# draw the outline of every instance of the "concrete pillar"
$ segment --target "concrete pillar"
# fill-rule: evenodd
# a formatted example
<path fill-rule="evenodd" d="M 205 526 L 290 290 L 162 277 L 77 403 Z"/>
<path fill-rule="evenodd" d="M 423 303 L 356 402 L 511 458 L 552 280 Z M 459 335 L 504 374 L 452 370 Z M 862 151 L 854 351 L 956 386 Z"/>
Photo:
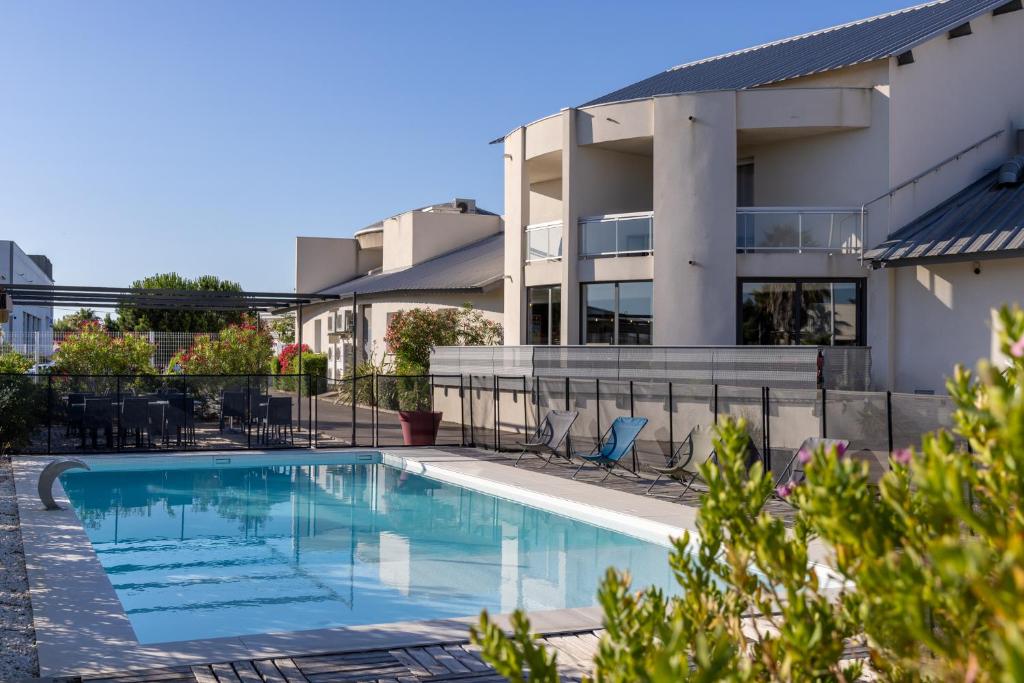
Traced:
<path fill-rule="evenodd" d="M 562 111 L 562 201 L 563 251 L 561 279 L 561 323 L 560 332 L 562 345 L 576 345 L 580 343 L 580 287 L 578 279 L 578 203 L 576 181 L 574 176 L 578 176 L 577 153 L 576 120 L 577 110 L 570 108 Z"/>
<path fill-rule="evenodd" d="M 654 343 L 658 345 L 731 345 L 736 343 L 736 103 L 734 92 L 713 92 L 656 98 L 654 102 L 654 198 L 654 283 L 653 287 Z"/>
<path fill-rule="evenodd" d="M 526 129 L 521 127 L 505 137 L 504 146 L 505 195 L 504 199 L 505 213 L 503 217 L 505 238 L 504 253 L 506 278 L 504 282 L 504 344 L 509 345 L 525 344 L 527 334 L 524 274 L 525 249 L 524 244 L 524 233 L 529 213 L 529 188 L 525 158 Z"/>

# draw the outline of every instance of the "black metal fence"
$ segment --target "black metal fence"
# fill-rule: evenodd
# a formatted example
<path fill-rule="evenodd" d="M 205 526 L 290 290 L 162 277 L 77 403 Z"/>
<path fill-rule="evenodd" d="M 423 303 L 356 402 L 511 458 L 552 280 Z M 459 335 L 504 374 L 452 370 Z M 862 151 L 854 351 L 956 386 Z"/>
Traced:
<path fill-rule="evenodd" d="M 952 426 L 953 403 L 949 397 L 877 392 L 727 386 L 679 382 L 459 374 L 404 376 L 376 374 L 342 379 L 292 375 L 210 376 L 172 375 L 120 376 L 0 376 L 0 392 L 7 392 L 3 405 L 19 407 L 0 420 L 27 419 L 35 425 L 26 453 L 173 451 L 331 447 L 399 447 L 406 444 L 400 412 L 427 409 L 441 414 L 436 446 L 471 446 L 510 451 L 524 435 L 534 432 L 549 409 L 576 410 L 579 414 L 570 435 L 570 449 L 589 452 L 617 416 L 635 416 L 648 418 L 629 465 L 636 470 L 667 463 L 694 427 L 714 425 L 726 417 L 743 418 L 766 467 L 779 469 L 806 438 L 819 436 L 849 440 L 851 457 L 863 458 L 878 475 L 887 470 L 889 454 L 896 449 L 920 443 L 922 433 Z"/>

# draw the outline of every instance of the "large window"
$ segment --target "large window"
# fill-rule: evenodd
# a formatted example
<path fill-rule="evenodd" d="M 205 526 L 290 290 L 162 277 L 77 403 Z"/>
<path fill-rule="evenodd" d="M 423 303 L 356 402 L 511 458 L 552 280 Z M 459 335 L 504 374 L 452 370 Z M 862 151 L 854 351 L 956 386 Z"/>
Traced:
<path fill-rule="evenodd" d="M 541 286 L 527 288 L 528 325 L 528 345 L 558 345 L 560 341 L 561 308 L 560 295 L 560 286 Z"/>
<path fill-rule="evenodd" d="M 738 343 L 750 345 L 864 345 L 864 280 L 764 280 L 756 281 L 741 280 L 739 284 Z"/>
<path fill-rule="evenodd" d="M 651 345 L 652 341 L 652 281 L 647 281 L 592 283 L 582 285 L 582 339 L 585 344 Z"/>

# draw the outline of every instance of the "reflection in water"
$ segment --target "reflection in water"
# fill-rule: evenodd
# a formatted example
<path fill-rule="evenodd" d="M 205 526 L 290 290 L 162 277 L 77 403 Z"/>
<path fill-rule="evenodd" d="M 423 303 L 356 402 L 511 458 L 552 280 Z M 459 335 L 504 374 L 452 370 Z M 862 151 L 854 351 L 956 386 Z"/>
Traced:
<path fill-rule="evenodd" d="M 630 568 L 636 585 L 675 586 L 667 562 L 667 549 L 635 538 L 381 465 L 357 464 L 122 472 L 67 472 L 61 480 L 142 643 L 387 622 L 475 615 L 481 608 L 503 613 L 519 607 L 535 610 L 591 606 L 605 567 Z"/>

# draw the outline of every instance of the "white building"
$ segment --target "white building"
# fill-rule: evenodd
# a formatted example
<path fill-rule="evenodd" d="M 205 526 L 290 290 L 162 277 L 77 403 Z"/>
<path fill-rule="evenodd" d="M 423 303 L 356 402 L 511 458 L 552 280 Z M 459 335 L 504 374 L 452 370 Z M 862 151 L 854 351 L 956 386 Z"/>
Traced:
<path fill-rule="evenodd" d="M 992 310 L 1003 302 L 1024 300 L 1024 187 L 1017 176 L 1001 186 L 993 172 L 1020 150 L 1017 131 L 1024 123 L 1024 16 L 1020 0 L 944 0 L 680 66 L 511 131 L 503 137 L 505 177 L 505 338 L 507 344 L 650 344 L 676 346 L 767 344 L 861 345 L 871 347 L 874 388 L 941 393 L 953 364 L 993 355 Z"/>
<path fill-rule="evenodd" d="M 458 307 L 468 303 L 495 322 L 502 322 L 503 237 L 500 216 L 478 208 L 469 198 L 403 212 L 356 232 L 352 238 L 296 238 L 296 292 L 337 295 L 339 300 L 302 308 L 302 340 L 314 351 L 328 354 L 328 377 L 341 378 L 353 362 L 353 344 L 357 362 L 372 357 L 379 362 L 385 351 L 384 337 L 390 317 L 399 310 L 415 308 Z"/>
<path fill-rule="evenodd" d="M 9 284 L 30 284 L 53 285 L 52 263 L 45 255 L 28 255 L 13 241 L 0 239 L 0 289 Z M 11 311 L 10 320 L 0 326 L 4 340 L 17 344 L 31 344 L 33 334 L 51 331 L 53 320 L 53 306 L 30 306 L 14 305 Z"/>

